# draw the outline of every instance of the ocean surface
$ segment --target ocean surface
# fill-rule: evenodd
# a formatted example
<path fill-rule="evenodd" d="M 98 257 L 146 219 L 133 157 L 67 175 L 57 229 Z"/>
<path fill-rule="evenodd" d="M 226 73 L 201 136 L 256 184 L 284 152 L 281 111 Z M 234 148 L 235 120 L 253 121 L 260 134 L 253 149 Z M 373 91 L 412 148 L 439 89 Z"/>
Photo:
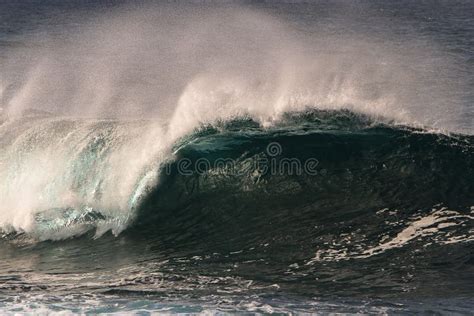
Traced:
<path fill-rule="evenodd" d="M 5 0 L 0 2 L 0 313 L 70 314 L 121 313 L 266 313 L 471 314 L 474 308 L 474 1 L 288 1 L 194 2 Z"/>

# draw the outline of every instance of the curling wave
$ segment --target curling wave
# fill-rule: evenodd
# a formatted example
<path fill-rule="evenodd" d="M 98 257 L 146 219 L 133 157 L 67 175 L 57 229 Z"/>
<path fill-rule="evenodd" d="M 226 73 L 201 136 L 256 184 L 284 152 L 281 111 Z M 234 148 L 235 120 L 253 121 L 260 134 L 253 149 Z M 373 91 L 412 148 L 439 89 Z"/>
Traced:
<path fill-rule="evenodd" d="M 368 216 L 381 210 L 400 211 L 407 219 L 419 212 L 431 212 L 431 208 L 456 210 L 467 222 L 471 220 L 473 164 L 474 149 L 472 135 L 446 135 L 375 121 L 366 116 L 343 110 L 339 111 L 316 111 L 288 114 L 272 127 L 264 127 L 247 117 L 205 126 L 169 145 L 163 139 L 163 130 L 148 121 L 92 121 L 36 116 L 2 126 L 2 147 L 7 149 L 1 154 L 2 195 L 3 199 L 0 222 L 3 232 L 10 236 L 23 233 L 38 240 L 71 238 L 94 230 L 97 238 L 109 230 L 116 235 L 132 225 L 132 232 L 161 231 L 160 236 L 199 232 L 205 227 L 213 232 L 230 233 L 235 226 L 235 237 L 241 235 L 244 224 L 249 235 L 258 235 L 259 228 L 269 222 L 273 228 L 288 224 L 288 216 L 293 217 L 294 235 L 299 235 L 302 223 L 312 226 L 322 218 Z M 366 249 L 353 255 L 364 255 L 371 251 Z M 381 246 L 371 252 L 378 253 Z"/>

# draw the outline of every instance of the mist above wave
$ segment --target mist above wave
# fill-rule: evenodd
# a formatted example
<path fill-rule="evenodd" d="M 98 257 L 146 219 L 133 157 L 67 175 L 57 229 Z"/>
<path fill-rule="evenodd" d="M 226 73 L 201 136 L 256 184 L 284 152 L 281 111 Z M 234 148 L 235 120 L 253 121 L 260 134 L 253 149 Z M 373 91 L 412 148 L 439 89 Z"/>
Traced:
<path fill-rule="evenodd" d="M 333 33 L 308 26 L 308 30 L 295 30 L 281 19 L 264 12 L 235 5 L 210 7 L 194 5 L 151 5 L 141 7 L 127 6 L 109 11 L 57 36 L 37 34 L 33 43 L 25 47 L 11 49 L 7 56 L 0 83 L 2 105 L 12 117 L 20 115 L 26 109 L 35 108 L 65 115 L 96 117 L 158 117 L 169 126 L 169 132 L 173 139 L 189 132 L 199 124 L 241 115 L 249 115 L 263 123 L 270 123 L 286 112 L 309 108 L 348 109 L 376 116 L 383 116 L 409 124 L 421 124 L 451 131 L 466 131 L 456 123 L 468 111 L 452 97 L 462 95 L 465 88 L 450 65 L 451 60 L 438 45 L 417 37 L 415 30 L 409 37 L 386 32 L 382 41 L 356 25 L 340 26 L 341 30 L 352 28 L 350 34 Z"/>

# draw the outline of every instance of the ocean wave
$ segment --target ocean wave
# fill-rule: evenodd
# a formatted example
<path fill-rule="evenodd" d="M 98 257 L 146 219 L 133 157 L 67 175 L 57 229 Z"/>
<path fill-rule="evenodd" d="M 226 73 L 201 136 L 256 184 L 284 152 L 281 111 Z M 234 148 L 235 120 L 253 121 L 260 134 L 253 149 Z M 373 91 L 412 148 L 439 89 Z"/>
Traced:
<path fill-rule="evenodd" d="M 271 127 L 265 127 L 250 118 L 242 118 L 205 125 L 168 145 L 163 139 L 163 131 L 152 122 L 144 121 L 85 120 L 43 117 L 26 119 L 3 128 L 1 164 L 3 203 L 0 222 L 5 235 L 23 234 L 37 240 L 70 238 L 95 230 L 96 239 L 109 230 L 116 236 L 126 229 L 133 231 L 153 231 L 164 222 L 171 223 L 163 230 L 170 231 L 178 227 L 191 231 L 203 227 L 192 225 L 201 220 L 214 230 L 228 230 L 227 221 L 239 226 L 247 221 L 257 224 L 285 219 L 285 214 L 294 213 L 302 221 L 313 225 L 320 214 L 329 213 L 336 218 L 354 214 L 372 214 L 381 209 L 398 209 L 408 214 L 440 204 L 462 211 L 473 205 L 471 175 L 474 151 L 472 135 L 447 135 L 395 124 L 348 111 L 320 111 L 287 114 Z"/>

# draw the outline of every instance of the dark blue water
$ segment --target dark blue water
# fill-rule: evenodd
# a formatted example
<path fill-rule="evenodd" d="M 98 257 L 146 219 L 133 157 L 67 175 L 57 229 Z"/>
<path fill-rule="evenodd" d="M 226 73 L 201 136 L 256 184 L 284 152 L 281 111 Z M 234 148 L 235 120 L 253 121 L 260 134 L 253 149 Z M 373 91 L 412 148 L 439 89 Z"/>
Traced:
<path fill-rule="evenodd" d="M 294 3 L 244 2 L 221 4 L 184 3 L 35 1 L 1 1 L 0 8 L 0 309 L 4 313 L 203 313 L 290 313 L 299 312 L 469 314 L 474 308 L 474 94 L 474 2 L 470 1 L 375 1 Z"/>

